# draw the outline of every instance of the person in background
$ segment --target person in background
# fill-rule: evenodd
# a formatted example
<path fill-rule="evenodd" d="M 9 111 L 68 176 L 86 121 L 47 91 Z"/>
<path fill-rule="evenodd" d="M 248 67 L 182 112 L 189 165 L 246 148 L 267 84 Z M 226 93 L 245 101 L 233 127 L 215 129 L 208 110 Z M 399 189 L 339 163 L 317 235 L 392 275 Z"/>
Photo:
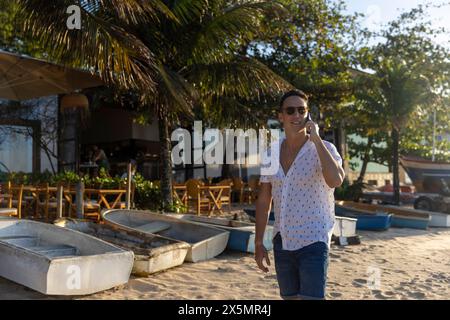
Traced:
<path fill-rule="evenodd" d="M 99 167 L 99 171 L 103 167 L 107 175 L 108 173 L 109 175 L 110 165 L 107 156 L 103 149 L 101 149 L 96 145 L 95 144 L 92 148 L 93 151 L 92 158 L 91 160 L 96 163 Z"/>
<path fill-rule="evenodd" d="M 132 160 L 134 159 L 130 160 L 131 166 L 131 178 L 132 182 L 135 182 L 135 175 L 137 171 L 137 164 L 136 160 Z M 124 173 L 121 175 L 121 179 L 127 179 L 127 168 Z"/>

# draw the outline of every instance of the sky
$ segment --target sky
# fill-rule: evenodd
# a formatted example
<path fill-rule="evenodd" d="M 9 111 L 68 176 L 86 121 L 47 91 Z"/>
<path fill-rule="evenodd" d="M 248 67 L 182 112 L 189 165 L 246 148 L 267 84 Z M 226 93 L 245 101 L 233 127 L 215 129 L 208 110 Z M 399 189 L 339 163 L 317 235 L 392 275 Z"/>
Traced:
<path fill-rule="evenodd" d="M 380 26 L 398 17 L 401 12 L 407 11 L 421 4 L 429 3 L 431 1 L 421 0 L 344 0 L 347 5 L 347 12 L 352 13 L 357 12 L 366 14 L 367 18 L 362 20 L 362 25 L 374 31 L 379 30 Z M 437 39 L 438 43 L 447 42 L 447 47 L 450 47 L 450 4 L 441 8 L 433 8 L 428 11 L 435 27 L 444 27 L 448 29 L 449 33 L 441 36 Z M 434 5 L 450 1 L 440 0 L 431 0 Z"/>

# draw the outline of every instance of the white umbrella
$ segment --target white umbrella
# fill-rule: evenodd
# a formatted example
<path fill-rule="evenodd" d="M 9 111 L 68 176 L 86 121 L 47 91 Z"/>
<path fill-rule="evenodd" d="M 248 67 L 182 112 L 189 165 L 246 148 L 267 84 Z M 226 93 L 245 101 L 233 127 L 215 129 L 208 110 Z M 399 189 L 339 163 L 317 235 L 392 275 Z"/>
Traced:
<path fill-rule="evenodd" d="M 24 100 L 46 96 L 73 92 L 78 89 L 89 88 L 104 85 L 100 78 L 89 73 L 61 66 L 41 60 L 6 52 L 0 50 L 0 98 L 12 100 Z"/>

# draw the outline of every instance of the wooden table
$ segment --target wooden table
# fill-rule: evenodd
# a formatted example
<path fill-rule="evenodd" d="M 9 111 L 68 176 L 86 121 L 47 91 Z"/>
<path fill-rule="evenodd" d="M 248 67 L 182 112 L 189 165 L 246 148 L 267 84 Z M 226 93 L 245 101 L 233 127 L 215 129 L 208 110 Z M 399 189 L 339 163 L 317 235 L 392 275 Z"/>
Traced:
<path fill-rule="evenodd" d="M 182 203 L 183 203 L 184 206 L 187 206 L 188 200 L 187 187 L 184 185 L 175 185 L 172 187 L 173 191 L 173 195 L 175 199 Z"/>
<path fill-rule="evenodd" d="M 210 216 L 216 209 L 220 212 L 218 213 L 224 214 L 223 210 L 222 209 L 222 205 L 220 200 L 222 195 L 224 191 L 228 189 L 231 193 L 231 186 L 221 185 L 217 185 L 215 186 L 199 186 L 200 191 L 201 190 L 205 190 L 207 194 L 211 199 L 213 203 L 213 206 L 209 212 Z"/>
<path fill-rule="evenodd" d="M 102 204 L 108 209 L 116 208 L 119 203 L 119 208 L 122 208 L 121 202 L 126 202 L 124 201 L 120 201 L 122 200 L 122 196 L 126 196 L 126 194 L 127 190 L 123 189 L 114 189 L 116 190 L 110 189 L 112 190 L 106 189 L 98 189 L 100 190 L 95 190 L 98 192 L 99 198 L 98 202 L 101 206 Z M 113 202 L 107 200 L 105 196 L 115 196 Z"/>

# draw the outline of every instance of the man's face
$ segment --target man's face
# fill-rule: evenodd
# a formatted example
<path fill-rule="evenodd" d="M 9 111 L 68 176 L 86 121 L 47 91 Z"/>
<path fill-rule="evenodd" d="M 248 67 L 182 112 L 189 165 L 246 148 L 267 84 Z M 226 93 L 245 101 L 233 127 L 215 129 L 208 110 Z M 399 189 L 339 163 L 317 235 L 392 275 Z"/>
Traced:
<path fill-rule="evenodd" d="M 305 100 L 298 96 L 291 96 L 286 99 L 283 103 L 282 109 L 279 113 L 279 120 L 283 125 L 286 132 L 298 132 L 305 129 L 305 125 L 307 120 L 308 110 L 307 104 Z"/>

